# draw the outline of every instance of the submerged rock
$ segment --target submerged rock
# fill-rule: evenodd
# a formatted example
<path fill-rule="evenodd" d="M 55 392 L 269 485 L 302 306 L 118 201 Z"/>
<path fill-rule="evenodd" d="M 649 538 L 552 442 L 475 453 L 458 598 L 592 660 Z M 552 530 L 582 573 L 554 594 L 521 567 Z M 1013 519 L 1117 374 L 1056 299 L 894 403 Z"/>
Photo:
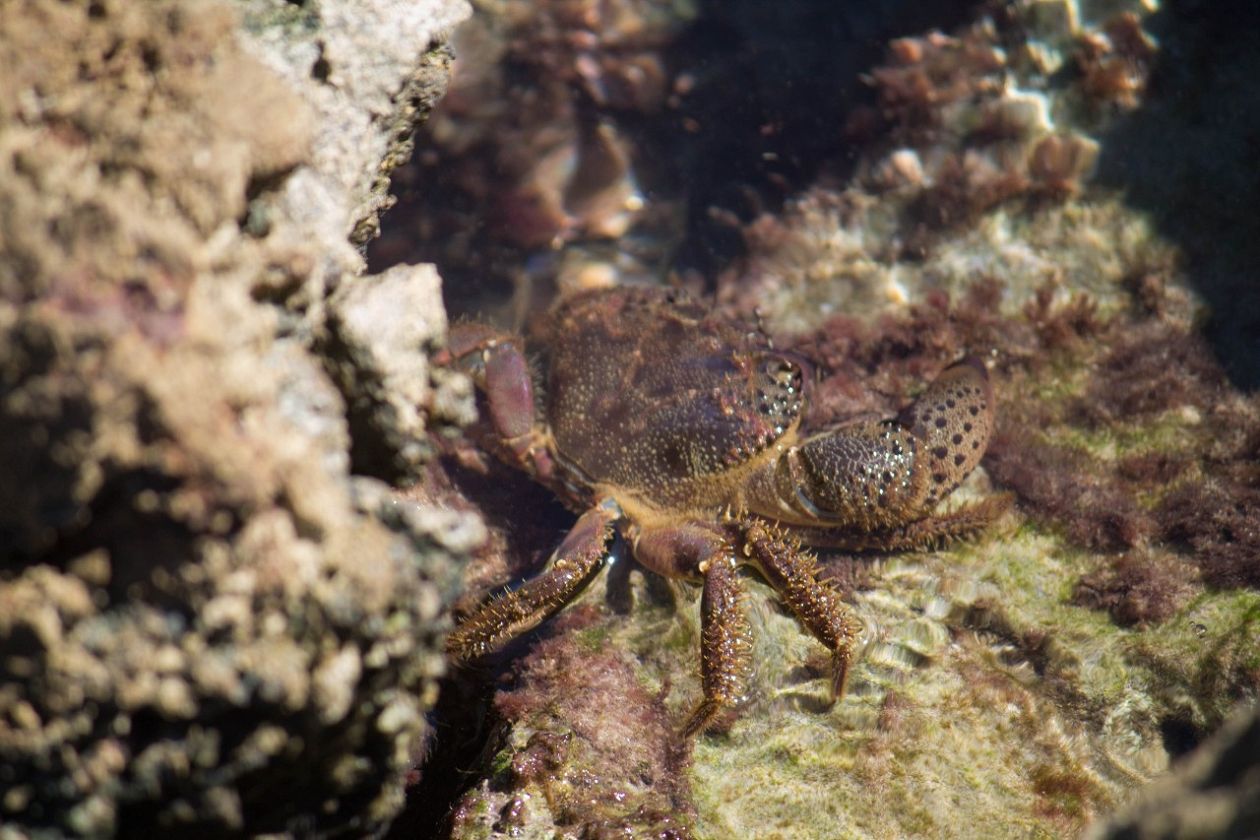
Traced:
<path fill-rule="evenodd" d="M 1260 752 L 1260 706 L 1240 710 L 1227 721 L 1215 735 L 1170 775 L 1153 783 L 1118 813 L 1091 829 L 1086 837 L 1102 839 L 1136 837 L 1168 840 L 1207 837 L 1252 837 L 1260 823 L 1260 774 L 1255 756 Z"/>

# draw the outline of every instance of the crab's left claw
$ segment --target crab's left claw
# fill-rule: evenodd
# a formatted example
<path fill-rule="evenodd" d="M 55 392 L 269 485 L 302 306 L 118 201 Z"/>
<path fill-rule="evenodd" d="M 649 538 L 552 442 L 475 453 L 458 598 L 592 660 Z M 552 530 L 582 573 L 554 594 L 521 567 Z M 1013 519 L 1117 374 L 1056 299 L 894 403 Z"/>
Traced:
<path fill-rule="evenodd" d="M 929 509 L 955 489 L 977 466 L 987 448 L 994 426 L 994 397 L 987 370 L 976 357 L 967 357 L 945 370 L 916 401 L 901 412 L 896 421 L 922 442 L 918 458 L 929 479 L 924 506 Z"/>
<path fill-rule="evenodd" d="M 923 548 L 975 533 L 1001 514 L 1009 505 L 1004 501 L 985 502 L 937 517 L 935 507 L 978 465 L 988 445 L 994 427 L 994 398 L 983 363 L 969 357 L 947 368 L 916 401 L 891 420 L 859 422 L 811 436 L 797 446 L 787 449 L 772 465 L 751 477 L 747 486 L 747 506 L 758 514 L 795 524 L 796 533 L 808 544 L 857 550 Z"/>

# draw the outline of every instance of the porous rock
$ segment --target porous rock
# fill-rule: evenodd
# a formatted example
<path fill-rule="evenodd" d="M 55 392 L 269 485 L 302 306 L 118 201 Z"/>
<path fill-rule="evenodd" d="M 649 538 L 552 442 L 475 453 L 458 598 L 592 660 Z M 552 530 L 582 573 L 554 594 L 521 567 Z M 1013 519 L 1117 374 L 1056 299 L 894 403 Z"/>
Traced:
<path fill-rule="evenodd" d="M 53 836 L 242 831 L 298 834 L 378 831 L 401 804 L 403 776 L 423 749 L 424 715 L 441 672 L 442 605 L 451 595 L 459 565 L 481 536 L 478 522 L 395 499 L 387 486 L 352 475 L 347 405 L 322 358 L 327 293 L 357 283 L 364 264 L 348 238 L 370 227 L 386 200 L 382 178 L 442 86 L 444 30 L 467 12 L 463 3 L 327 2 L 305 8 L 262 0 L 230 6 L 207 0 L 56 2 L 23 0 L 0 10 L 0 331 L 0 782 L 0 836 Z M 431 279 L 408 303 L 430 331 L 420 354 L 442 340 L 439 286 Z M 426 368 L 412 366 L 410 394 L 427 394 Z"/>

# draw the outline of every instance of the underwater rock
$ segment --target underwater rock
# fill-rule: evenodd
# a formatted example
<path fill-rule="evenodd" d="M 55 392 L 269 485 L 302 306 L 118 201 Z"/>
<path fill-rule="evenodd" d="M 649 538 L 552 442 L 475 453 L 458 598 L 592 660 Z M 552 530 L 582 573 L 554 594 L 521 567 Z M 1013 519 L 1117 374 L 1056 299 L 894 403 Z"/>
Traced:
<path fill-rule="evenodd" d="M 804 332 L 832 313 L 891 310 L 934 289 L 957 293 L 981 275 L 1001 278 L 1009 291 L 1007 304 L 1018 306 L 1048 280 L 1060 278 L 1068 288 L 1106 297 L 1135 262 L 1154 259 L 1160 247 L 1143 219 L 1113 202 L 1076 200 L 1097 163 L 1100 131 L 1136 104 L 1153 52 L 1124 63 L 1133 75 L 1130 94 L 1104 111 L 1090 98 L 1087 72 L 1068 73 L 1069 58 L 1086 49 L 1104 50 L 1102 32 L 1122 27 L 1131 42 L 1139 43 L 1139 17 L 1121 12 L 1097 29 L 1083 23 L 1069 3 L 1012 3 L 951 35 L 938 32 L 892 41 L 884 62 L 865 76 L 876 102 L 851 112 L 844 132 L 861 150 L 848 183 L 816 185 L 788 202 L 783 214 L 765 214 L 744 227 L 748 263 L 731 267 L 719 281 L 719 295 L 744 312 L 755 306 L 763 316 L 794 332 Z M 1111 251 L 1092 246 L 1094 236 L 1108 236 L 1117 243 Z M 1074 11 L 1049 16 L 1047 7 L 1060 5 Z"/>

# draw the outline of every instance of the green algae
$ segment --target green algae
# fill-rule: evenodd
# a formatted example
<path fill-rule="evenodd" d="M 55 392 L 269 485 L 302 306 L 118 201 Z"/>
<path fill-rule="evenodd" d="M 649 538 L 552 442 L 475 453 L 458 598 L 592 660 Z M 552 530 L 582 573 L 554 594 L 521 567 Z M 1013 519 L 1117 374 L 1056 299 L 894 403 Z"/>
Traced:
<path fill-rule="evenodd" d="M 1197 412 L 1189 412 L 1181 408 L 1170 408 L 1148 422 L 1120 422 L 1103 426 L 1060 426 L 1039 435 L 1047 442 L 1075 448 L 1090 456 L 1113 462 L 1128 457 L 1154 452 L 1168 452 L 1189 451 L 1197 448 L 1202 436 Z"/>

